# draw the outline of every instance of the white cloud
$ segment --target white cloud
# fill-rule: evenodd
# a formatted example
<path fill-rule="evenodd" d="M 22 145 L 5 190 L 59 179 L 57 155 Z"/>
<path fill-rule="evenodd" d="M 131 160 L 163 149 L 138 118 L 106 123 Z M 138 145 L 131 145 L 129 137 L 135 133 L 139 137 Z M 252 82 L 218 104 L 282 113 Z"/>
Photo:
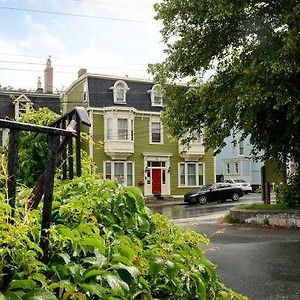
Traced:
<path fill-rule="evenodd" d="M 30 15 L 26 14 L 25 17 L 26 22 L 29 26 L 31 30 L 31 35 L 28 40 L 27 43 L 32 45 L 37 43 L 41 45 L 42 46 L 49 48 L 49 51 L 63 51 L 65 48 L 62 42 L 59 41 L 54 35 L 50 33 L 46 25 L 42 23 L 34 21 Z"/>

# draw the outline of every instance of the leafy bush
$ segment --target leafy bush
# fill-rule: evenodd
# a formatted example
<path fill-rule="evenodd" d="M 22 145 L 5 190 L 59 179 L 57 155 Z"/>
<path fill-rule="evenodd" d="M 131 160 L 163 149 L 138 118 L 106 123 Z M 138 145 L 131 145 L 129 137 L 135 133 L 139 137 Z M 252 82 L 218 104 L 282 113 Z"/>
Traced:
<path fill-rule="evenodd" d="M 41 174 L 42 174 L 46 167 L 47 161 L 47 135 L 43 134 L 39 134 L 34 132 L 20 132 L 19 169 L 18 179 L 27 186 L 33 187 Z M 38 125 L 42 125 L 46 126 L 57 119 L 58 115 L 49 109 L 45 107 L 40 109 L 36 111 L 32 109 L 32 110 L 22 115 L 20 121 L 25 123 L 29 123 Z"/>
<path fill-rule="evenodd" d="M 99 180 L 93 176 L 86 174 L 80 178 L 64 181 L 56 180 L 50 236 L 51 257 L 47 265 L 41 262 L 42 251 L 39 245 L 40 220 L 41 216 L 40 208 L 35 211 L 25 211 L 22 205 L 24 197 L 29 191 L 24 188 L 18 193 L 18 205 L 13 223 L 8 222 L 10 211 L 4 196 L 0 196 L 0 268 L 2 275 L 0 279 L 0 299 L 160 299 L 243 299 L 242 296 L 225 287 L 218 279 L 213 266 L 206 258 L 200 246 L 208 241 L 206 237 L 189 230 L 182 232 L 165 217 L 151 213 L 145 205 L 139 188 L 127 188 L 112 181 Z"/>
<path fill-rule="evenodd" d="M 300 175 L 295 175 L 291 177 L 290 177 L 288 181 L 288 183 L 280 183 L 280 184 L 276 186 L 275 190 L 276 194 L 276 199 L 277 203 L 280 203 L 285 204 L 289 207 L 300 207 Z"/>

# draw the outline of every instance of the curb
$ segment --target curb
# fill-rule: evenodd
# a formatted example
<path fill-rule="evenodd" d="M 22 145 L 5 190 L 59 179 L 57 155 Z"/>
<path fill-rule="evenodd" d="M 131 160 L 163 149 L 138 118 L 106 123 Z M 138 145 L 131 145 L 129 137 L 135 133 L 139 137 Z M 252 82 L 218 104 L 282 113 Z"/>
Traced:
<path fill-rule="evenodd" d="M 243 209 L 235 207 L 230 209 L 230 215 L 234 218 L 240 220 L 245 223 L 248 224 L 269 225 L 276 226 L 291 228 L 300 228 L 300 210 L 272 210 L 274 211 L 266 210 L 259 210 L 259 211 L 251 209 Z"/>

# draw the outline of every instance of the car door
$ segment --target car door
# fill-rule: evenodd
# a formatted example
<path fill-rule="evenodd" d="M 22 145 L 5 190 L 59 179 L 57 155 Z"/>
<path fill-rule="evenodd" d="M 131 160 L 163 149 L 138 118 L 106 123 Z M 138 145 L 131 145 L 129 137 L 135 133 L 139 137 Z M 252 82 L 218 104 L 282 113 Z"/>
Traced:
<path fill-rule="evenodd" d="M 231 184 L 229 184 L 225 183 L 227 184 L 222 184 L 221 189 L 220 196 L 222 200 L 230 199 L 232 195 L 233 188 Z"/>
<path fill-rule="evenodd" d="M 219 199 L 220 193 L 220 185 L 216 184 L 215 184 L 211 186 L 208 194 L 208 199 L 211 201 L 215 201 Z"/>

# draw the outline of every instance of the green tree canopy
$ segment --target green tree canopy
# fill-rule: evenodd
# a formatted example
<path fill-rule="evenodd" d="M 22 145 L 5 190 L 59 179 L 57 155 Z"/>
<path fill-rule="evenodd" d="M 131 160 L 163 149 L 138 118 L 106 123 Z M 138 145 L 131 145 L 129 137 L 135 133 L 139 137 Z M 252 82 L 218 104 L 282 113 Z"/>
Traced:
<path fill-rule="evenodd" d="M 166 46 L 167 57 L 163 63 L 150 66 L 162 86 L 168 103 L 164 116 L 165 122 L 173 136 L 180 138 L 186 132 L 200 131 L 205 128 L 205 145 L 219 151 L 224 145 L 224 138 L 230 134 L 231 130 L 243 132 L 245 136 L 250 135 L 250 139 L 256 151 L 265 150 L 265 158 L 274 157 L 284 162 L 290 155 L 296 162 L 300 161 L 300 53 L 300 2 L 296 0 L 239 0 L 235 1 L 229 0 L 163 0 L 160 4 L 156 4 L 157 19 L 163 22 L 162 36 Z M 186 87 L 174 83 L 185 78 L 190 79 Z M 213 75 L 203 83 L 203 74 L 206 74 L 213 69 Z"/>

